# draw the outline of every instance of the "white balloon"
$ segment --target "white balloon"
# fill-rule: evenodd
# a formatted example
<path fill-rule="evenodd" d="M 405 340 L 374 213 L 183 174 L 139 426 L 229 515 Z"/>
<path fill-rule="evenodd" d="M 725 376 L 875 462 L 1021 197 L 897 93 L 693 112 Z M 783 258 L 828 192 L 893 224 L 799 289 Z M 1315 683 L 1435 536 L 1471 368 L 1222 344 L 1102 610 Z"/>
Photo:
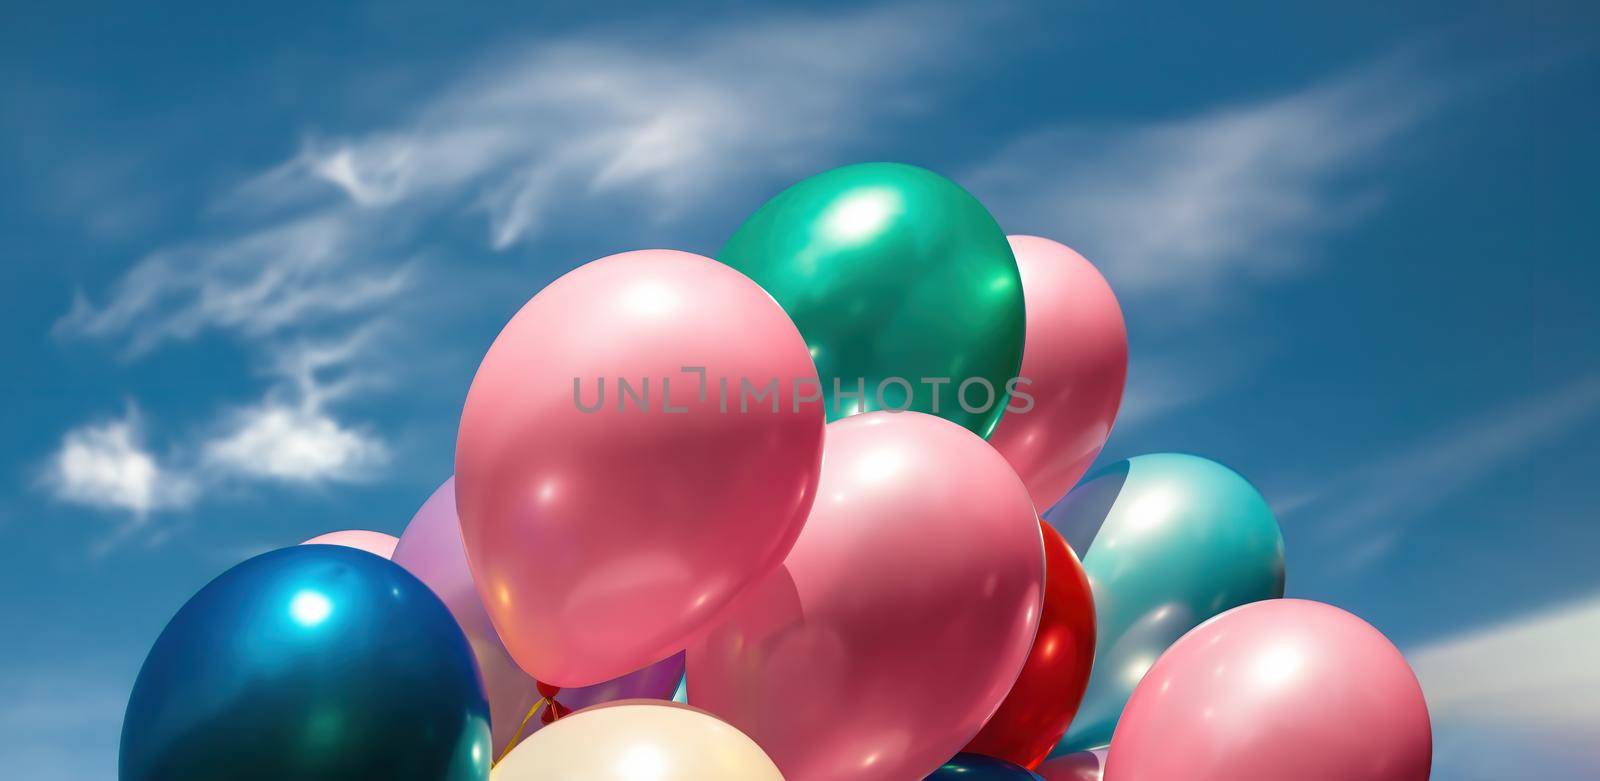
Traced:
<path fill-rule="evenodd" d="M 626 700 L 589 707 L 562 718 L 529 736 L 494 767 L 490 781 L 784 781 L 779 770 L 755 742 L 737 729 L 694 707 L 660 700 Z"/>

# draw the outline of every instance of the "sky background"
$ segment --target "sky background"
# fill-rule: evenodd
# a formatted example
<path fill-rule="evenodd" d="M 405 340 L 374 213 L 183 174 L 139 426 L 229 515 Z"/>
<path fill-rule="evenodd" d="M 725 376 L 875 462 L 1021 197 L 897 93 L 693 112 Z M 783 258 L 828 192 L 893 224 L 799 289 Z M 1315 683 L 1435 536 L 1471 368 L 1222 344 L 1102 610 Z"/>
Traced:
<path fill-rule="evenodd" d="M 1600 305 L 1600 190 L 1600 8 L 1586 2 L 1241 3 L 855 4 L 767 10 L 747 3 L 678 3 L 671 10 L 576 3 L 517 5 L 398 3 L 7 3 L 0 14 L 0 366 L 0 768 L 35 781 L 112 779 L 125 698 L 150 643 L 189 595 L 238 560 L 330 530 L 361 527 L 396 533 L 451 469 L 456 419 L 477 361 L 503 322 L 543 284 L 580 263 L 622 250 L 661 246 L 711 254 L 749 212 L 788 183 L 839 164 L 889 159 L 933 167 L 973 190 L 1009 232 L 1047 235 L 1081 250 L 1112 280 L 1129 320 L 1132 363 L 1125 405 L 1101 462 L 1167 449 L 1205 454 L 1237 468 L 1265 492 L 1285 529 L 1289 594 L 1334 603 L 1368 619 L 1405 650 L 1423 680 L 1436 724 L 1435 779 L 1592 778 L 1600 774 L 1600 558 Z"/>

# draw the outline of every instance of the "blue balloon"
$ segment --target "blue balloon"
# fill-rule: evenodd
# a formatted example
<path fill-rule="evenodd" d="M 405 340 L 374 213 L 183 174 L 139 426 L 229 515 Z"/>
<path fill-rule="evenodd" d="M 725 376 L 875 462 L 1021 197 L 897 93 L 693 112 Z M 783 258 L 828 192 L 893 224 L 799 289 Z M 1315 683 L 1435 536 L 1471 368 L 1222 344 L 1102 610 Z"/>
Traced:
<path fill-rule="evenodd" d="M 1067 732 L 1050 755 L 1054 757 L 1107 745 L 1133 689 L 1164 650 L 1195 626 L 1235 606 L 1284 595 L 1284 558 L 1282 533 L 1265 499 L 1247 480 L 1227 467 L 1199 456 L 1155 453 L 1120 462 L 1090 476 L 1044 515 L 1081 556 L 1094 596 L 1097 624 L 1096 654 L 1087 691 Z"/>
<path fill-rule="evenodd" d="M 1043 781 L 1038 775 L 1026 769 L 1006 761 L 982 755 L 969 753 L 960 753 L 925 778 L 925 781 Z"/>
<path fill-rule="evenodd" d="M 162 632 L 142 667 L 128 705 L 122 734 L 119 777 L 123 781 L 326 781 L 360 779 L 395 781 L 481 781 L 488 778 L 491 749 L 487 702 L 470 647 L 450 613 L 429 588 L 399 566 L 369 553 L 339 546 L 304 545 L 263 554 L 231 568 L 188 601 Z"/>

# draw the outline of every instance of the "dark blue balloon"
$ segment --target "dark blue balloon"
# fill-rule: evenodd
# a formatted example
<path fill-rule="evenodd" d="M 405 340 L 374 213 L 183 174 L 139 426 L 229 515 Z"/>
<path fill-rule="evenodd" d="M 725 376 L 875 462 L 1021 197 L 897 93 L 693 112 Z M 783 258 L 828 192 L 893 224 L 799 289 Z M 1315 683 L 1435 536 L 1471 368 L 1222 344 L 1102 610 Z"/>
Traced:
<path fill-rule="evenodd" d="M 119 774 L 122 781 L 322 781 L 368 779 L 391 781 L 481 781 L 488 777 L 491 749 L 487 702 L 470 647 L 450 613 L 428 587 L 400 567 L 371 553 L 338 546 L 306 545 L 267 553 L 239 564 L 210 583 L 184 605 L 158 638 L 135 683 L 123 726 Z"/>
<path fill-rule="evenodd" d="M 925 781 L 1043 781 L 1039 776 L 1026 769 L 1006 761 L 977 754 L 962 753 L 957 755 L 931 774 L 926 777 Z"/>

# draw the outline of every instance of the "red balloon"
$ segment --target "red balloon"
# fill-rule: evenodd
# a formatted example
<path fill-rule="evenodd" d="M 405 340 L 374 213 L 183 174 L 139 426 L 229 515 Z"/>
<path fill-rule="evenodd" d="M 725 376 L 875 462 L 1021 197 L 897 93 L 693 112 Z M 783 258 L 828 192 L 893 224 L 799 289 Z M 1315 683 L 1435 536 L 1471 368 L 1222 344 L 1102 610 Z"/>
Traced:
<path fill-rule="evenodd" d="M 1094 656 L 1096 637 L 1095 612 L 1090 585 L 1081 563 L 1059 533 L 1047 523 L 1041 522 L 1046 558 L 1046 590 L 1038 632 L 1022 672 L 996 713 L 963 751 L 999 758 L 1031 769 L 1041 763 L 1065 733 L 1084 695 Z"/>

